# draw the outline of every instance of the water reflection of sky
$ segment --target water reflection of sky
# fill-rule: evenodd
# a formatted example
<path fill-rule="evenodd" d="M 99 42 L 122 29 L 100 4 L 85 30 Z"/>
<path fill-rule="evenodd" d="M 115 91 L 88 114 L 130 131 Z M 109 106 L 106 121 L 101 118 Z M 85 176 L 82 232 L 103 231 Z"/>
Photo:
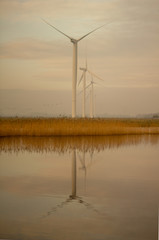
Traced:
<path fill-rule="evenodd" d="M 159 198 L 158 188 L 159 184 L 158 168 L 159 168 L 158 158 L 159 154 L 159 136 L 122 136 L 120 137 L 114 137 L 64 138 L 8 138 L 0 139 L 0 148 L 1 152 L 0 161 L 0 203 L 0 224 L 2 227 L 0 231 L 0 238 L 21 239 L 75 239 L 79 240 L 118 239 L 131 239 L 146 240 L 144 239 L 152 240 L 157 238 L 157 213 Z"/>

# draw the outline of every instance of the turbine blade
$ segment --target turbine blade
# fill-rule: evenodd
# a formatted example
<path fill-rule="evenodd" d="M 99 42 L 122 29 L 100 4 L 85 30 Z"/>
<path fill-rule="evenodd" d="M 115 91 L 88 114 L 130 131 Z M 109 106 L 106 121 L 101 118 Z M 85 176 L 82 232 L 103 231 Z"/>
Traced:
<path fill-rule="evenodd" d="M 78 83 L 78 87 L 81 82 L 83 78 L 84 74 L 84 72 L 83 72 L 80 79 Z"/>
<path fill-rule="evenodd" d="M 92 83 L 88 84 L 90 85 L 87 85 L 85 89 L 89 88 L 90 87 Z"/>
<path fill-rule="evenodd" d="M 101 86 L 99 83 L 93 82 L 93 84 L 100 86 Z"/>
<path fill-rule="evenodd" d="M 103 79 L 99 77 L 95 74 L 89 70 L 87 70 L 90 74 L 100 80 L 105 81 Z"/>
<path fill-rule="evenodd" d="M 88 33 L 77 40 L 78 41 L 82 40 L 84 38 L 97 30 L 110 23 L 107 23 L 103 25 L 97 28 L 96 28 Z"/>
<path fill-rule="evenodd" d="M 47 24 L 53 28 L 57 31 L 59 32 L 71 40 L 72 38 L 66 34 L 55 27 L 42 18 L 43 21 Z"/>
<path fill-rule="evenodd" d="M 92 84 L 98 85 L 102 86 L 99 82 L 93 81 L 92 80 Z"/>
<path fill-rule="evenodd" d="M 86 89 L 90 87 L 92 83 L 91 83 L 84 88 Z M 83 92 L 83 88 L 79 93 L 79 95 Z"/>

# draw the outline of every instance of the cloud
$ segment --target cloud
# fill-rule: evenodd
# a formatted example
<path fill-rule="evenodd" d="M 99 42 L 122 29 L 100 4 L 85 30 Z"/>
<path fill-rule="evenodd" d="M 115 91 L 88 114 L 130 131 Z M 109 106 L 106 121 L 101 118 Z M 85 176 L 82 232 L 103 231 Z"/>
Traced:
<path fill-rule="evenodd" d="M 51 59 L 55 57 L 56 55 L 56 58 L 65 57 L 70 57 L 71 53 L 69 46 L 67 46 L 67 43 L 62 45 L 60 41 L 53 41 L 55 42 L 49 41 L 45 41 L 34 39 L 29 39 L 31 38 L 25 39 L 26 38 L 15 41 L 1 44 L 0 47 L 0 58 L 3 59 L 29 59 L 27 60 L 36 59 Z M 62 47 L 62 52 L 61 50 Z"/>
<path fill-rule="evenodd" d="M 99 0 L 97 1 L 83 0 L 79 1 L 71 0 L 29 0 L 25 1 L 17 0 L 0 0 L 0 12 L 1 16 L 12 15 L 24 16 L 26 14 L 29 18 L 32 14 L 35 16 L 39 15 L 43 15 L 54 18 L 61 17 L 66 17 L 70 19 L 73 17 L 81 17 L 81 18 L 98 20 L 113 19 L 120 21 L 131 19 L 145 19 L 149 18 L 157 19 L 159 18 L 158 13 L 159 8 L 158 4 L 158 0 L 128 0 L 130 1 L 124 0 L 103 1 Z"/>
<path fill-rule="evenodd" d="M 50 80 L 55 79 L 64 81 L 71 78 L 72 62 L 72 44 L 65 38 L 45 24 L 39 17 L 42 17 L 66 33 L 66 34 L 79 37 L 106 22 L 112 21 L 110 25 L 104 27 L 81 41 L 78 46 L 78 62 L 79 66 L 85 65 L 85 50 L 87 41 L 87 47 L 88 63 L 91 70 L 95 69 L 95 72 L 103 78 L 109 79 L 109 84 L 114 86 L 127 83 L 128 78 L 131 85 L 138 82 L 141 86 L 143 82 L 147 84 L 158 85 L 158 74 L 159 50 L 158 46 L 159 38 L 158 31 L 159 13 L 159 7 L 158 0 L 114 0 L 110 1 L 104 0 L 83 0 L 79 1 L 71 0 L 0 0 L 1 27 L 2 37 L 0 47 L 0 53 L 1 63 L 6 64 L 6 70 L 3 68 L 4 75 L 2 78 L 5 83 L 8 78 L 8 85 L 11 84 L 11 76 L 8 77 L 8 71 L 7 68 L 15 70 L 15 79 L 18 79 L 19 69 L 19 63 L 22 64 L 24 59 L 29 64 L 29 60 L 35 60 L 36 64 L 36 70 L 34 67 L 33 76 L 37 79 L 45 79 Z M 14 66 L 15 60 L 19 60 L 17 64 L 17 70 Z M 26 66 L 23 70 L 29 72 Z M 9 64 L 2 59 L 8 60 Z M 30 66 L 34 62 L 31 61 Z"/>
<path fill-rule="evenodd" d="M 103 57 L 106 60 L 111 58 L 115 58 L 127 59 L 128 57 L 132 58 L 139 59 L 151 58 L 151 61 L 159 59 L 158 43 L 159 38 L 148 36 L 147 38 L 140 34 L 136 36 L 131 36 L 131 33 L 125 36 L 107 31 L 104 29 L 99 32 L 94 34 L 93 34 L 91 38 L 87 38 L 86 41 L 81 41 L 79 44 L 79 57 L 85 57 L 85 47 L 87 41 L 87 53 L 90 58 L 93 58 L 99 61 L 103 61 Z M 0 44 L 0 59 L 25 59 L 29 60 L 38 59 L 56 59 L 56 62 L 61 61 L 67 62 L 65 61 L 72 58 L 72 45 L 69 41 L 62 38 L 58 40 L 53 39 L 52 41 L 43 40 L 32 38 L 23 38 L 19 39 L 16 39 L 12 41 L 5 42 Z"/>

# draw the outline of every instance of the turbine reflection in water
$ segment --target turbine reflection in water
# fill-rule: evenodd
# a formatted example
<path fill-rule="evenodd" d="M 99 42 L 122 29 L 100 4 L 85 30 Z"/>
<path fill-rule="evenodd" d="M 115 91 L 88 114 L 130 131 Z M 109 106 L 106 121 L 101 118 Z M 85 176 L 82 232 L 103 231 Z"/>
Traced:
<path fill-rule="evenodd" d="M 83 200 L 82 197 L 77 196 L 77 162 L 76 164 L 77 158 L 77 151 L 75 148 L 72 152 L 72 194 L 64 201 L 60 203 L 55 207 L 53 207 L 49 212 L 48 210 L 47 214 L 42 216 L 42 218 L 48 217 L 49 216 L 54 213 L 60 208 L 62 208 L 69 203 L 75 200 L 77 201 L 77 203 L 83 204 L 86 208 L 93 211 L 97 213 L 99 213 L 100 212 L 96 209 L 89 203 Z M 83 151 L 83 158 L 80 158 L 82 165 L 82 169 L 84 168 L 86 174 L 85 158 L 85 151 Z M 85 176 L 85 184 L 86 182 L 86 175 Z"/>

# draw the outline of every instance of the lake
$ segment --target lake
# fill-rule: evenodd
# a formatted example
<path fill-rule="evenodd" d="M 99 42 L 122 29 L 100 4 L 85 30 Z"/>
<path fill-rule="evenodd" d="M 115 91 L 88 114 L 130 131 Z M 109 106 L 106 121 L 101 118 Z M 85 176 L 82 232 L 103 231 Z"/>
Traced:
<path fill-rule="evenodd" d="M 157 240 L 158 232 L 159 179 L 159 135 L 146 135 L 144 136 L 118 136 L 96 137 L 62 137 L 46 138 L 44 137 L 0 138 L 0 144 L 0 239 L 29 240 L 144 240 Z"/>

